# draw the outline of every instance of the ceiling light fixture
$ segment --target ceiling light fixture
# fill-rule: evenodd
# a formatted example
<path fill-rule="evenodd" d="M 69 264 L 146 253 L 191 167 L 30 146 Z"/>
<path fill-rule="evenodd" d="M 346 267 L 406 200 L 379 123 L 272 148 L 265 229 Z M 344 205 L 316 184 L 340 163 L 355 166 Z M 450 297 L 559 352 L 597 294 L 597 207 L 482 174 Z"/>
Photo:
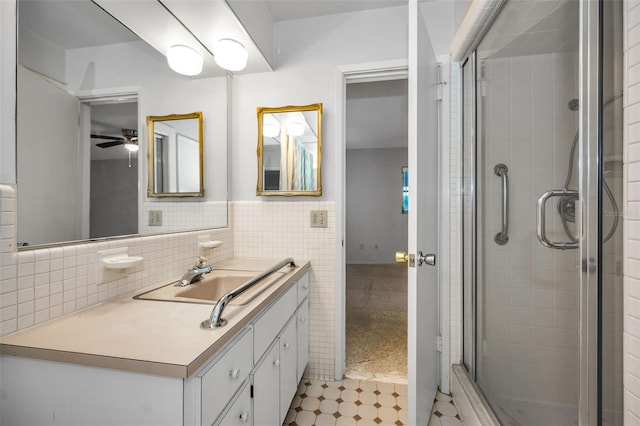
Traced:
<path fill-rule="evenodd" d="M 280 128 L 281 127 L 276 124 L 272 123 L 265 123 L 263 127 L 263 136 L 272 138 L 278 136 L 280 133 Z"/>
<path fill-rule="evenodd" d="M 290 122 L 287 124 L 287 128 L 288 132 L 291 136 L 301 136 L 304 132 L 304 125 L 301 123 L 296 121 L 294 122 Z"/>
<path fill-rule="evenodd" d="M 246 67 L 248 59 L 248 53 L 244 46 L 238 41 L 231 39 L 220 39 L 215 45 L 213 50 L 215 62 L 222 68 L 231 71 L 241 71 Z"/>
<path fill-rule="evenodd" d="M 124 146 L 128 151 L 132 152 L 136 152 L 140 149 L 137 143 L 137 141 L 127 141 L 124 145 Z"/>
<path fill-rule="evenodd" d="M 171 69 L 178 73 L 189 76 L 194 76 L 200 74 L 203 68 L 203 59 L 199 52 L 190 47 L 183 45 L 172 45 L 167 52 L 167 60 Z"/>

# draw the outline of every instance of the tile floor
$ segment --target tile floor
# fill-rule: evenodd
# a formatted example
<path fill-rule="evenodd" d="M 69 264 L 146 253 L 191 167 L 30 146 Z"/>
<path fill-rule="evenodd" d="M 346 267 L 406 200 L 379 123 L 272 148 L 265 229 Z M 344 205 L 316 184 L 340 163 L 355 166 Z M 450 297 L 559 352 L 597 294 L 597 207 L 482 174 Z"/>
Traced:
<path fill-rule="evenodd" d="M 401 426 L 408 425 L 407 414 L 407 385 L 351 379 L 339 381 L 323 381 L 303 379 L 298 388 L 298 392 L 292 403 L 283 426 Z M 462 425 L 458 412 L 450 397 L 438 392 L 430 420 L 428 426 L 439 426 Z"/>

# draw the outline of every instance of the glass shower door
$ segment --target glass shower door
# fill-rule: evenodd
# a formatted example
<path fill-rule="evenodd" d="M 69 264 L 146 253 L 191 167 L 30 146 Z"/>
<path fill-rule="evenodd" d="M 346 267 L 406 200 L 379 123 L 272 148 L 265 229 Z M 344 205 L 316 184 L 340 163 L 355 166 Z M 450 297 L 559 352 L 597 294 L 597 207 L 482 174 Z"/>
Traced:
<path fill-rule="evenodd" d="M 477 204 L 477 248 L 482 260 L 477 269 L 478 323 L 476 341 L 476 379 L 497 415 L 504 424 L 527 425 L 575 425 L 578 421 L 580 363 L 579 358 L 579 257 L 576 215 L 578 195 L 578 133 L 579 118 L 577 106 L 579 95 L 579 2 L 508 2 L 477 49 Z M 538 238 L 538 199 L 547 192 L 548 197 L 541 215 L 543 220 L 542 241 Z"/>

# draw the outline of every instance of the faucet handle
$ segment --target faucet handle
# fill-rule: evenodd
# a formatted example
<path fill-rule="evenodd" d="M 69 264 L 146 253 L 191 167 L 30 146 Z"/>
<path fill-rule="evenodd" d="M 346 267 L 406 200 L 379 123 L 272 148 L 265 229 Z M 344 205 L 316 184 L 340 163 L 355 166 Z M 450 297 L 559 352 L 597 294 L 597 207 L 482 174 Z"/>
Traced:
<path fill-rule="evenodd" d="M 208 260 L 207 258 L 203 256 L 199 256 L 198 259 L 196 259 L 195 267 L 197 268 L 201 268 L 205 266 L 207 264 Z"/>

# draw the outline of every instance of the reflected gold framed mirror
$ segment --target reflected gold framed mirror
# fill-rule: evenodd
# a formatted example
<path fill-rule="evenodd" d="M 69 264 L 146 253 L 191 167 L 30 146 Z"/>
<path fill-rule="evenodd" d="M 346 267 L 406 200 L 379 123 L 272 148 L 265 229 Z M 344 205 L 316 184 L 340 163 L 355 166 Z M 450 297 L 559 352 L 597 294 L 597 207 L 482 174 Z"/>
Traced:
<path fill-rule="evenodd" d="M 322 196 L 321 169 L 322 147 L 322 103 L 301 106 L 263 107 L 257 107 L 258 129 L 258 172 L 257 195 L 268 196 L 272 195 L 283 196 Z"/>
<path fill-rule="evenodd" d="M 148 144 L 148 197 L 203 197 L 204 193 L 203 176 L 203 116 L 201 111 L 187 114 L 175 114 L 163 116 L 147 116 Z"/>

